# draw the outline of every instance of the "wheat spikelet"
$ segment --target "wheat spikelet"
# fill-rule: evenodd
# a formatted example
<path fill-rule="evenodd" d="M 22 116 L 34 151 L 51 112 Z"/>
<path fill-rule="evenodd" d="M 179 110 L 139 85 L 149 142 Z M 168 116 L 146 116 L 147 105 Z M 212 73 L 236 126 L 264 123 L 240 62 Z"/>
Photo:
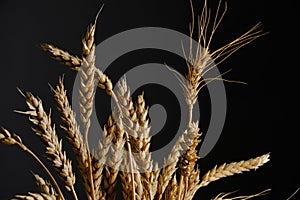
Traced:
<path fill-rule="evenodd" d="M 37 174 L 33 174 L 36 180 L 37 187 L 39 188 L 40 192 L 48 195 L 54 199 L 58 196 L 54 189 L 50 183 L 51 182 L 46 181 L 41 177 Z"/>
<path fill-rule="evenodd" d="M 216 166 L 211 170 L 208 171 L 202 178 L 202 180 L 199 186 L 199 187 L 203 187 L 214 181 L 218 180 L 225 177 L 231 176 L 235 174 L 239 174 L 250 170 L 255 170 L 257 169 L 269 161 L 269 153 L 261 156 L 244 161 L 237 162 L 233 162 L 229 164 L 224 163 L 224 164 L 218 167 Z"/>
<path fill-rule="evenodd" d="M 51 120 L 50 115 L 47 115 L 43 108 L 42 101 L 38 99 L 28 92 L 24 94 L 22 93 L 26 100 L 26 102 L 30 110 L 26 112 L 22 112 L 18 111 L 20 113 L 29 115 L 29 120 L 37 126 L 33 129 L 36 133 L 40 137 L 46 148 L 46 154 L 47 158 L 51 161 L 53 166 L 57 171 L 64 182 L 65 186 L 68 190 L 72 191 L 73 195 L 76 196 L 74 188 L 75 180 L 75 176 L 72 170 L 71 160 L 67 159 L 66 153 L 62 151 L 62 142 L 58 138 L 56 134 L 55 127 L 51 125 Z"/>
<path fill-rule="evenodd" d="M 18 135 L 14 134 L 12 136 L 9 131 L 2 127 L 0 129 L 0 143 L 6 144 L 9 145 L 16 145 L 22 149 L 22 150 L 26 150 L 27 148 L 23 144 L 21 139 Z"/>
<path fill-rule="evenodd" d="M 43 193 L 33 193 L 29 192 L 28 195 L 17 195 L 11 199 L 14 200 L 57 200 L 59 199 L 54 196 L 51 196 L 47 194 Z"/>
<path fill-rule="evenodd" d="M 41 45 L 42 49 L 47 52 L 56 60 L 70 67 L 72 70 L 79 71 L 82 64 L 82 59 L 81 59 L 76 56 L 71 55 L 67 52 L 56 47 L 52 45 L 46 43 Z"/>

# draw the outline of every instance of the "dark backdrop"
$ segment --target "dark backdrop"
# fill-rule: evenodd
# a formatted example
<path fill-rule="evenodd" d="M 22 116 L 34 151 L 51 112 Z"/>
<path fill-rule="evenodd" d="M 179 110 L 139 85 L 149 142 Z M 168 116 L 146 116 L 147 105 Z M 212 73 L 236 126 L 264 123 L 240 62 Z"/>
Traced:
<path fill-rule="evenodd" d="M 41 43 L 46 42 L 51 43 L 69 51 L 76 55 L 80 55 L 81 49 L 81 39 L 88 24 L 92 22 L 96 13 L 101 5 L 105 3 L 104 9 L 99 19 L 96 34 L 96 42 L 98 43 L 115 34 L 128 29 L 147 26 L 155 26 L 173 29 L 187 34 L 190 20 L 190 8 L 187 0 L 172 1 L 168 0 L 160 1 L 156 0 L 148 1 L 119 1 L 115 0 L 105 1 L 92 0 L 86 1 L 72 0 L 32 1 L 0 0 L 0 11 L 1 73 L 0 84 L 1 90 L 0 124 L 8 129 L 21 135 L 25 143 L 30 147 L 47 162 L 43 157 L 43 147 L 38 139 L 30 129 L 31 125 L 26 117 L 12 112 L 16 109 L 25 110 L 26 106 L 22 97 L 15 88 L 33 92 L 43 100 L 47 111 L 51 106 L 55 124 L 59 123 L 54 101 L 48 84 L 56 85 L 59 75 L 66 74 L 65 79 L 66 87 L 70 93 L 76 73 L 52 60 L 38 47 Z M 248 1 L 230 0 L 228 4 L 229 9 L 217 34 L 212 47 L 216 48 L 230 41 L 241 34 L 260 21 L 263 23 L 263 29 L 271 33 L 261 38 L 237 52 L 219 67 L 221 71 L 233 69 L 225 78 L 247 82 L 248 86 L 237 84 L 226 84 L 228 107 L 226 123 L 220 139 L 211 153 L 199 161 L 199 166 L 204 172 L 218 164 L 250 158 L 273 151 L 273 138 L 278 136 L 278 126 L 282 123 L 281 112 L 282 108 L 278 89 L 275 85 L 275 66 L 271 64 L 273 46 L 271 41 L 272 35 L 270 11 L 270 5 L 265 1 L 254 0 Z M 221 192 L 240 190 L 239 194 L 250 194 L 269 188 L 273 188 L 273 194 L 265 199 L 286 199 L 298 186 L 299 173 L 288 173 L 272 159 L 276 155 L 271 152 L 271 162 L 257 171 L 220 180 L 198 191 L 195 199 L 209 199 Z M 16 148 L 0 145 L 0 199 L 9 199 L 15 194 L 22 194 L 34 190 L 35 184 L 31 172 L 45 174 L 30 157 L 25 155 Z M 201 1 L 194 1 L 196 10 L 200 11 Z M 297 167 L 290 163 L 289 171 L 296 171 Z M 209 5 L 216 8 L 218 1 L 210 1 Z M 135 63 L 134 56 L 129 59 L 123 61 Z M 285 157 L 280 161 L 287 163 L 289 157 Z M 295 152 L 294 147 L 289 147 L 290 153 Z M 82 187 L 80 182 L 76 186 L 79 191 Z M 80 200 L 84 198 L 84 194 L 79 193 Z M 68 151 L 68 144 L 64 143 Z M 62 136 L 63 132 L 57 131 Z"/>

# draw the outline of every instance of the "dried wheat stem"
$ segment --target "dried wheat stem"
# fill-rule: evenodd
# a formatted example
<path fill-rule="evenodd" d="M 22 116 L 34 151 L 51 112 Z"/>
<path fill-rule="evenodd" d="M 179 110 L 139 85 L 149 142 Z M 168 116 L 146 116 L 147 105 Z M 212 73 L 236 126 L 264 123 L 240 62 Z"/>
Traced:
<path fill-rule="evenodd" d="M 37 174 L 33 174 L 36 180 L 37 187 L 39 188 L 40 192 L 48 195 L 52 198 L 56 198 L 57 196 L 57 194 L 52 186 L 50 182 L 46 181 L 41 177 Z"/>
<path fill-rule="evenodd" d="M 32 123 L 36 125 L 36 128 L 33 129 L 39 137 L 40 136 L 46 148 L 46 154 L 47 158 L 51 161 L 53 166 L 57 171 L 64 182 L 67 189 L 71 191 L 75 195 L 74 198 L 77 199 L 76 194 L 73 187 L 75 183 L 75 176 L 72 170 L 71 160 L 67 159 L 66 152 L 62 152 L 62 142 L 58 138 L 55 130 L 55 126 L 51 126 L 51 120 L 50 115 L 47 115 L 43 108 L 42 101 L 33 96 L 31 93 L 28 92 L 24 94 L 22 93 L 26 100 L 26 102 L 30 110 L 26 112 L 22 112 L 18 111 L 20 113 L 29 115 L 29 118 Z"/>
<path fill-rule="evenodd" d="M 255 170 L 269 161 L 269 153 L 261 156 L 244 161 L 237 162 L 233 162 L 229 164 L 224 163 L 224 164 L 218 167 L 216 166 L 211 170 L 209 170 L 202 178 L 202 180 L 198 187 L 203 187 L 208 185 L 208 184 L 212 182 L 228 176 L 231 176 L 235 174 L 239 174 L 253 169 Z"/>
<path fill-rule="evenodd" d="M 31 156 L 33 157 L 47 174 L 50 178 L 59 196 L 58 199 L 64 200 L 64 197 L 60 189 L 60 188 L 55 179 L 51 173 L 48 169 L 43 163 L 28 147 L 23 144 L 21 139 L 18 135 L 14 134 L 12 136 L 9 131 L 2 127 L 0 130 L 0 143 L 3 143 L 9 145 L 16 145 Z"/>
<path fill-rule="evenodd" d="M 254 197 L 258 197 L 263 195 L 267 195 L 271 190 L 272 189 L 267 189 L 263 191 L 256 194 L 244 196 L 231 197 L 227 197 L 230 195 L 235 192 L 223 193 L 221 193 L 211 200 L 239 200 L 237 199 L 245 200 L 250 199 Z"/>
<path fill-rule="evenodd" d="M 72 70 L 79 71 L 82 64 L 82 59 L 81 59 L 76 56 L 71 55 L 67 52 L 56 47 L 52 45 L 46 43 L 41 45 L 42 49 L 47 52 L 56 60 L 70 67 Z"/>
<path fill-rule="evenodd" d="M 299 192 L 300 188 L 298 188 L 292 195 L 287 198 L 287 200 L 290 200 L 291 199 Z"/>

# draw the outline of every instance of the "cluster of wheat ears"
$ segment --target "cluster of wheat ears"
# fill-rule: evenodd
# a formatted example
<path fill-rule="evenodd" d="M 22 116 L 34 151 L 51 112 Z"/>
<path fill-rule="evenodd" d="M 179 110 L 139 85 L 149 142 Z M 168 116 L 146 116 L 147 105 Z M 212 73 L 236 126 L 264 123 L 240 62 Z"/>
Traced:
<path fill-rule="evenodd" d="M 69 102 L 62 78 L 60 78 L 57 87 L 51 87 L 61 119 L 61 127 L 64 131 L 77 159 L 79 175 L 75 175 L 72 163 L 63 149 L 62 142 L 56 133 L 56 128 L 51 121 L 51 115 L 44 110 L 42 100 L 28 92 L 21 92 L 25 99 L 28 106 L 28 111 L 17 111 L 29 116 L 29 121 L 33 123 L 33 131 L 39 136 L 45 147 L 45 154 L 58 174 L 67 191 L 71 193 L 75 200 L 78 199 L 75 188 L 76 179 L 82 178 L 87 200 L 112 200 L 116 198 L 116 185 L 119 180 L 123 199 L 142 200 L 181 199 L 188 200 L 193 198 L 198 190 L 219 179 L 259 168 L 269 161 L 269 153 L 247 160 L 216 166 L 202 175 L 197 164 L 198 158 L 197 147 L 200 142 L 201 132 L 197 121 L 192 121 L 193 107 L 202 88 L 212 80 L 223 80 L 222 77 L 213 77 L 209 79 L 202 79 L 203 75 L 211 69 L 214 63 L 218 64 L 240 48 L 265 34 L 259 28 L 260 24 L 256 25 L 247 32 L 228 44 L 214 51 L 209 50 L 212 38 L 226 11 L 226 3 L 223 12 L 218 11 L 222 5 L 220 0 L 215 17 L 211 18 L 211 13 L 205 0 L 202 12 L 198 19 L 198 32 L 197 36 L 198 46 L 194 55 L 192 49 L 186 58 L 188 71 L 184 79 L 179 78 L 189 110 L 189 121 L 186 129 L 178 139 L 170 153 L 165 159 L 165 165 L 160 169 L 152 158 L 149 149 L 151 140 L 147 106 L 143 95 L 138 96 L 137 101 L 133 102 L 126 80 L 122 79 L 116 86 L 117 92 L 113 91 L 113 85 L 109 77 L 95 66 L 95 45 L 94 38 L 96 22 L 88 27 L 82 42 L 83 46 L 81 58 L 74 56 L 63 50 L 48 44 L 43 44 L 41 48 L 50 53 L 52 57 L 80 73 L 80 120 L 84 127 L 80 127 Z M 25 195 L 16 195 L 13 199 L 49 199 L 65 200 L 64 193 L 54 177 L 51 170 L 46 167 L 42 160 L 25 145 L 17 134 L 13 134 L 5 128 L 0 128 L 0 143 L 16 146 L 33 157 L 44 170 L 49 181 L 34 173 L 39 193 L 30 192 Z M 99 142 L 99 149 L 94 152 L 90 151 L 88 139 L 96 87 L 105 90 L 115 103 L 116 108 L 109 117 L 106 124 L 103 128 Z M 220 194 L 214 198 L 215 200 L 228 199 L 246 199 L 265 194 L 270 190 L 266 190 L 257 194 L 246 196 L 230 197 L 231 194 Z M 192 21 L 190 25 L 190 36 L 193 37 L 194 25 L 194 16 L 192 5 Z"/>

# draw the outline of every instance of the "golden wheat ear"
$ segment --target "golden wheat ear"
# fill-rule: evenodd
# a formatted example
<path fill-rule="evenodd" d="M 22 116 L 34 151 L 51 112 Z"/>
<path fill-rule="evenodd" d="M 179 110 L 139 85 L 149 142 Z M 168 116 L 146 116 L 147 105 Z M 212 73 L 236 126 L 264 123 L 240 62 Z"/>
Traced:
<path fill-rule="evenodd" d="M 224 163 L 224 164 L 218 167 L 216 166 L 212 169 L 207 172 L 202 178 L 202 180 L 200 184 L 199 183 L 199 188 L 202 187 L 206 186 L 210 183 L 219 179 L 237 174 L 240 174 L 244 172 L 257 169 L 265 164 L 269 161 L 270 153 L 268 153 L 261 156 L 244 161 L 237 162 L 233 162 L 229 164 Z"/>
<path fill-rule="evenodd" d="M 75 114 L 72 109 L 67 96 L 67 92 L 64 86 L 63 82 L 63 78 L 60 78 L 58 83 L 55 89 L 53 87 L 52 89 L 57 105 L 58 111 L 59 111 L 62 124 L 61 127 L 67 134 L 67 138 L 75 154 L 78 164 L 79 171 L 83 180 L 84 185 L 87 197 L 91 198 L 89 191 L 91 191 L 91 187 L 93 187 L 88 179 L 89 175 L 89 170 L 88 165 L 87 155 L 89 152 L 83 140 L 81 132 L 78 123 L 77 123 Z M 98 179 L 97 174 L 92 176 Z M 93 170 L 93 174 L 98 172 Z M 94 161 L 93 164 L 97 164 Z"/>
<path fill-rule="evenodd" d="M 71 161 L 66 157 L 66 152 L 62 150 L 62 141 L 58 139 L 54 125 L 52 125 L 50 113 L 49 116 L 44 110 L 43 105 L 41 100 L 33 95 L 29 92 L 23 93 L 21 92 L 25 99 L 28 106 L 29 110 L 24 112 L 22 111 L 16 111 L 19 113 L 25 114 L 29 116 L 29 120 L 36 126 L 32 129 L 41 139 L 46 149 L 46 157 L 51 161 L 53 166 L 57 171 L 59 175 L 64 182 L 67 190 L 71 191 L 75 199 L 78 199 L 74 188 L 75 180 L 75 174 L 73 173 Z"/>
<path fill-rule="evenodd" d="M 82 59 L 79 58 L 68 53 L 68 52 L 58 48 L 50 44 L 44 43 L 45 44 L 41 44 L 41 48 L 46 52 L 54 59 L 65 65 L 70 67 L 72 70 L 79 71 L 82 64 Z"/>

